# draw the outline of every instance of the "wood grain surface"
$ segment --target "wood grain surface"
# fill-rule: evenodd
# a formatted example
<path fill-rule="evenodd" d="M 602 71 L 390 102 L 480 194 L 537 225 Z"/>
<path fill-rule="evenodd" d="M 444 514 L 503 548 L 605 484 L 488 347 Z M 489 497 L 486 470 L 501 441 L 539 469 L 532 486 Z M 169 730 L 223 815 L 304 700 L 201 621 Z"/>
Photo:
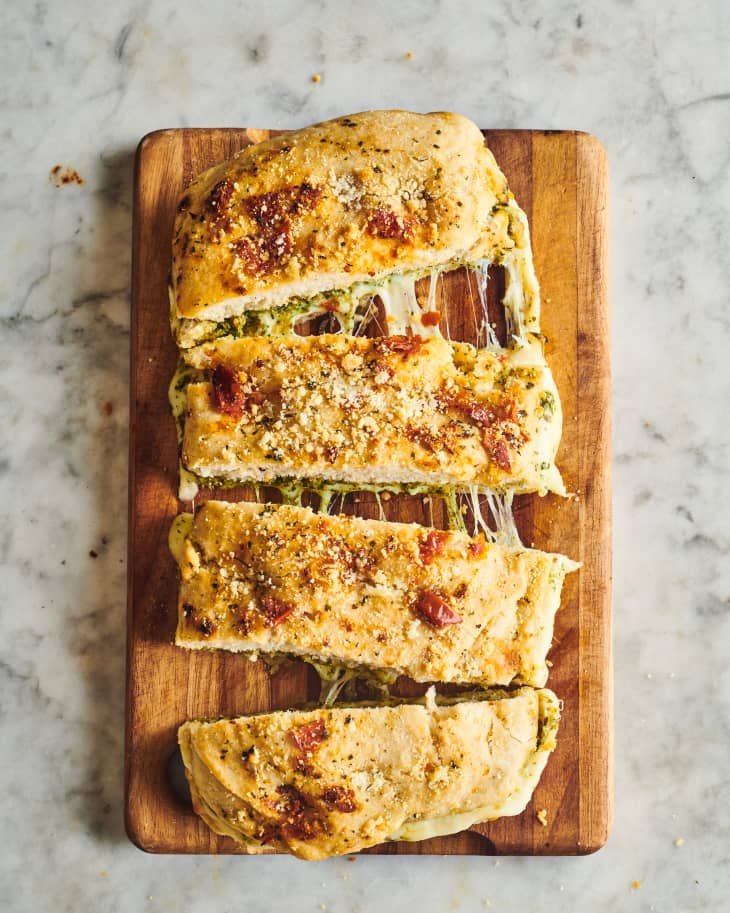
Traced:
<path fill-rule="evenodd" d="M 486 138 L 530 222 L 536 269 L 543 295 L 542 328 L 548 339 L 546 351 L 564 406 L 564 430 L 558 461 L 572 498 L 524 496 L 515 500 L 518 526 L 525 544 L 564 553 L 584 563 L 579 573 L 568 576 L 555 629 L 549 685 L 564 702 L 558 745 L 524 814 L 481 825 L 463 834 L 416 843 L 390 843 L 367 852 L 394 854 L 578 854 L 596 851 L 607 839 L 612 813 L 612 773 L 610 396 L 607 243 L 607 164 L 604 150 L 593 137 L 579 132 L 485 131 Z M 194 815 L 185 791 L 176 743 L 176 729 L 186 719 L 284 709 L 318 697 L 318 679 L 305 664 L 288 663 L 273 675 L 240 655 L 186 651 L 173 646 L 176 617 L 177 570 L 167 548 L 168 527 L 178 510 L 190 508 L 177 500 L 177 457 L 175 429 L 166 398 L 178 354 L 169 332 L 167 287 L 174 211 L 185 185 L 200 171 L 227 158 L 244 145 L 267 137 L 266 130 L 183 129 L 154 132 L 140 141 L 136 162 L 133 248 L 125 804 L 128 835 L 147 851 L 177 853 L 244 853 L 231 839 L 216 836 Z M 473 341 L 475 286 L 464 271 L 447 276 L 440 291 L 448 309 L 452 338 Z M 387 519 L 429 523 L 429 512 L 422 499 L 403 495 L 385 502 Z M 349 496 L 343 510 L 377 517 L 373 495 Z M 496 269 L 489 285 L 490 315 L 496 316 L 502 278 Z M 244 491 L 218 494 L 232 501 L 247 497 Z M 443 513 L 437 503 L 433 521 L 445 526 Z M 544 827 L 535 816 L 543 808 L 548 816 Z"/>

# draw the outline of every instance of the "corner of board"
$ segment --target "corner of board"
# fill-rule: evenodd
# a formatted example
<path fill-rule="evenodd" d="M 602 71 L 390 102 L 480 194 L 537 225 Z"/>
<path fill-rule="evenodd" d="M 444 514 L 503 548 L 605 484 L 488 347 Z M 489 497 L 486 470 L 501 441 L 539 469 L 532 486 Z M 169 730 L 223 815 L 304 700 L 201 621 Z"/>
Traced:
<path fill-rule="evenodd" d="M 135 158 L 137 162 L 144 156 L 152 152 L 157 152 L 159 146 L 168 144 L 176 139 L 180 132 L 178 128 L 166 128 L 152 131 L 144 135 L 140 140 L 136 149 Z"/>
<path fill-rule="evenodd" d="M 608 153 L 605 146 L 601 140 L 592 133 L 584 131 L 575 131 L 575 135 L 578 146 L 580 150 L 595 155 L 607 168 L 608 162 Z"/>
<path fill-rule="evenodd" d="M 149 820 L 139 814 L 139 810 L 132 806 L 127 798 L 124 819 L 125 831 L 130 842 L 143 852 L 153 854 L 161 854 L 173 852 L 170 847 L 161 844 L 153 827 L 151 829 Z"/>

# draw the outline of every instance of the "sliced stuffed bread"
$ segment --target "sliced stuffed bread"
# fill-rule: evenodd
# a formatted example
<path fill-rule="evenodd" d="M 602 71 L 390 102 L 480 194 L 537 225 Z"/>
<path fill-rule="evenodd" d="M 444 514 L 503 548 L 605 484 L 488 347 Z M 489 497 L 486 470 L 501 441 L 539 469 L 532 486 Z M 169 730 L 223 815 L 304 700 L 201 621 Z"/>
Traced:
<path fill-rule="evenodd" d="M 499 491 L 565 493 L 555 459 L 563 424 L 558 393 L 538 340 L 523 348 L 499 352 L 418 336 L 395 336 L 372 339 L 332 335 L 277 338 L 259 337 L 227 338 L 192 349 L 184 356 L 188 369 L 174 391 L 184 423 L 181 464 L 203 484 L 270 482 L 283 477 L 372 484 L 417 483 L 433 486 L 473 484 Z"/>
<path fill-rule="evenodd" d="M 187 347 L 217 336 L 250 332 L 257 312 L 285 307 L 291 312 L 351 311 L 362 297 L 388 291 L 390 279 L 413 281 L 421 275 L 464 265 L 503 263 L 507 274 L 506 306 L 529 330 L 538 331 L 539 294 L 532 265 L 527 222 L 475 123 L 452 113 L 416 114 L 404 111 L 368 111 L 287 133 L 242 149 L 234 158 L 203 173 L 191 183 L 180 202 L 174 232 L 170 293 L 173 332 L 180 346 Z"/>
<path fill-rule="evenodd" d="M 507 695 L 435 703 L 431 694 L 423 702 L 268 713 L 214 722 L 187 722 L 180 727 L 178 738 L 196 812 L 216 833 L 234 838 L 252 852 L 280 851 L 311 860 L 352 852 L 390 840 L 418 840 L 458 832 L 478 823 L 522 812 L 529 801 L 555 742 L 560 706 L 552 691 L 525 689 Z"/>
<path fill-rule="evenodd" d="M 193 515 L 185 514 L 176 519 L 171 540 L 181 574 L 176 644 L 186 648 L 297 656 L 325 665 L 400 674 L 422 682 L 457 682 L 484 685 L 505 685 L 515 682 L 540 686 L 547 680 L 546 656 L 550 648 L 564 575 L 578 565 L 561 555 L 488 543 L 480 536 L 407 524 L 318 514 L 301 507 L 207 501 Z"/>

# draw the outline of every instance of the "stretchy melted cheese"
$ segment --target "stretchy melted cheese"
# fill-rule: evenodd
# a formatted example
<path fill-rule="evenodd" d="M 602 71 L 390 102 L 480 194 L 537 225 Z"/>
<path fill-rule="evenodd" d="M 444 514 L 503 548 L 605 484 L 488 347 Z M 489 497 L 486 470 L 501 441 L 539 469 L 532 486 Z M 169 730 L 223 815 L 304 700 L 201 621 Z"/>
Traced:
<path fill-rule="evenodd" d="M 312 299 L 321 294 L 351 289 L 359 283 L 374 284 L 392 275 L 447 268 L 484 261 L 503 261 L 509 273 L 528 278 L 530 287 L 525 303 L 528 322 L 537 320 L 539 295 L 532 271 L 527 224 L 477 126 L 465 118 L 452 113 L 416 114 L 404 111 L 370 111 L 326 122 L 245 147 L 231 160 L 206 171 L 194 180 L 181 200 L 175 226 L 171 280 L 171 319 L 178 344 L 186 347 L 235 329 L 237 319 L 249 312 Z"/>
<path fill-rule="evenodd" d="M 327 335 L 270 339 L 265 337 L 225 338 L 187 352 L 186 362 L 203 373 L 204 380 L 187 385 L 182 461 L 185 468 L 204 481 L 269 481 L 283 477 L 366 483 L 474 484 L 504 491 L 565 493 L 554 459 L 561 433 L 561 413 L 558 394 L 538 341 L 522 349 L 494 352 L 436 338 L 395 336 L 373 339 Z"/>
<path fill-rule="evenodd" d="M 388 670 L 421 681 L 457 682 L 503 686 L 515 681 L 541 686 L 548 679 L 546 662 L 564 575 L 576 565 L 561 556 L 533 550 L 505 548 L 459 532 L 442 532 L 417 525 L 316 514 L 307 508 L 208 501 L 193 516 L 181 515 L 174 529 L 187 519 L 188 533 L 175 549 L 181 573 L 177 645 L 193 649 L 210 648 L 302 655 L 329 664 Z"/>
<path fill-rule="evenodd" d="M 309 860 L 353 852 L 391 839 L 414 840 L 456 832 L 478 822 L 521 813 L 531 797 L 554 743 L 559 716 L 558 702 L 552 692 L 524 689 L 500 699 L 464 701 L 438 707 L 428 696 L 424 703 L 282 712 L 215 722 L 187 722 L 179 728 L 179 741 L 196 813 L 217 833 L 233 837 L 255 853 L 274 848 Z"/>

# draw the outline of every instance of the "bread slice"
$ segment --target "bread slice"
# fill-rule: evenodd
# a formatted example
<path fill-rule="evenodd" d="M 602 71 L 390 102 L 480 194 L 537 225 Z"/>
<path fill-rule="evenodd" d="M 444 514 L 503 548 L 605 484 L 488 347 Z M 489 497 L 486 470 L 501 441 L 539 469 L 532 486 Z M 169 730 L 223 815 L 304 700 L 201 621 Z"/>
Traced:
<path fill-rule="evenodd" d="M 419 525 L 323 515 L 301 507 L 207 501 L 195 513 L 178 517 L 171 540 L 181 573 L 176 644 L 189 649 L 220 649 L 238 652 L 301 656 L 327 665 L 355 667 L 404 675 L 421 682 L 457 682 L 484 685 L 507 685 L 513 681 L 540 686 L 547 681 L 546 655 L 549 649 L 564 576 L 578 565 L 559 555 L 486 543 L 483 537 L 426 528 Z"/>
<path fill-rule="evenodd" d="M 523 348 L 495 352 L 437 338 L 395 336 L 370 339 L 331 334 L 322 336 L 225 338 L 190 350 L 185 356 L 187 364 L 200 373 L 185 391 L 182 463 L 203 484 L 266 482 L 282 478 L 371 484 L 476 485 L 500 491 L 565 493 L 554 459 L 560 441 L 562 418 L 558 393 L 538 340 Z"/>
<path fill-rule="evenodd" d="M 180 727 L 178 737 L 195 810 L 217 834 L 231 837 L 252 852 L 281 851 L 311 860 L 353 852 L 389 840 L 417 840 L 458 832 L 476 823 L 522 812 L 528 803 L 554 745 L 560 712 L 557 699 L 551 691 L 526 689 L 479 699 L 435 702 L 431 693 L 421 702 L 280 712 L 213 722 L 186 722 Z"/>
<path fill-rule="evenodd" d="M 240 329 L 240 319 L 253 311 L 306 302 L 317 308 L 316 298 L 349 291 L 359 298 L 393 275 L 410 275 L 482 262 L 505 262 L 509 279 L 527 287 L 519 295 L 530 328 L 535 330 L 540 298 L 532 267 L 527 224 L 477 126 L 455 113 L 416 114 L 404 111 L 370 111 L 318 124 L 246 147 L 230 160 L 205 171 L 190 184 L 179 205 L 174 231 L 170 293 L 173 333 L 182 348 Z"/>

